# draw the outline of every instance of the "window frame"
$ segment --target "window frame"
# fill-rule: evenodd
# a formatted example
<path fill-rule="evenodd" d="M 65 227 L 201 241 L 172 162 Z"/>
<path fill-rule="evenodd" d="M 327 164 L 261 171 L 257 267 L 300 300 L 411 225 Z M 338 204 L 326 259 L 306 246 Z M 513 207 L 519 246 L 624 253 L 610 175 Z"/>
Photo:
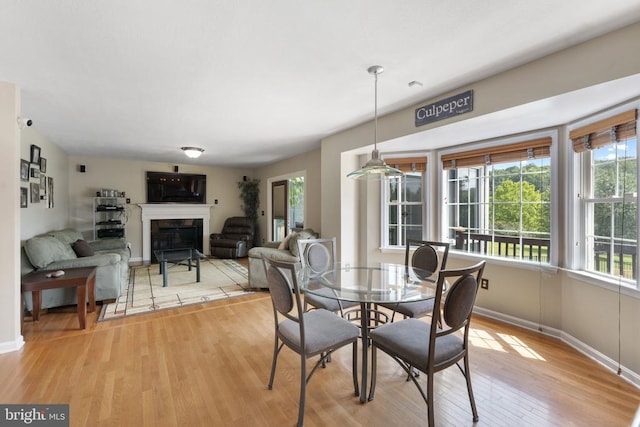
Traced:
<path fill-rule="evenodd" d="M 551 254 L 547 263 L 517 258 L 510 258 L 457 250 L 452 246 L 451 253 L 455 256 L 467 257 L 472 259 L 483 258 L 488 258 L 497 264 L 513 265 L 514 262 L 522 266 L 532 265 L 545 267 L 554 270 L 558 266 L 560 242 L 561 238 L 558 234 L 559 197 L 557 192 L 559 170 L 558 169 L 558 136 L 559 132 L 557 128 L 545 130 L 539 130 L 516 136 L 509 136 L 487 140 L 478 141 L 438 152 L 438 167 L 437 171 L 439 181 L 438 190 L 440 194 L 439 219 L 438 229 L 439 239 L 445 241 L 450 241 L 448 234 L 449 225 L 448 180 L 447 174 L 450 169 L 445 169 L 443 163 L 443 157 L 447 158 L 457 153 L 470 151 L 490 149 L 501 146 L 505 146 L 531 140 L 535 140 L 543 138 L 551 138 L 551 143 L 549 156 L 550 162 L 550 215 L 550 249 Z"/>
<path fill-rule="evenodd" d="M 381 180 L 382 207 L 381 218 L 382 218 L 381 225 L 382 225 L 381 236 L 382 247 L 386 249 L 394 249 L 405 248 L 404 243 L 397 245 L 391 245 L 389 241 L 390 228 L 389 217 L 389 211 L 392 206 L 397 206 L 400 210 L 401 207 L 410 205 L 415 206 L 420 205 L 422 209 L 421 216 L 421 220 L 422 234 L 421 239 L 425 239 L 427 225 L 426 206 L 426 194 L 425 190 L 426 184 L 426 171 L 415 171 L 421 174 L 421 202 L 413 202 L 391 203 L 389 200 L 389 180 Z M 401 225 L 400 228 L 405 228 L 407 225 Z"/>
<path fill-rule="evenodd" d="M 584 197 L 592 180 L 591 154 L 574 152 L 572 141 L 569 136 L 571 131 L 599 121 L 607 119 L 632 109 L 637 109 L 640 115 L 640 102 L 637 101 L 604 111 L 566 126 L 566 132 L 569 174 L 572 178 L 569 183 L 568 206 L 568 218 L 580 218 L 579 222 L 575 220 L 572 227 L 568 227 L 567 246 L 567 257 L 570 277 L 574 277 L 592 284 L 610 289 L 617 288 L 623 288 L 634 291 L 640 291 L 639 280 L 627 279 L 609 274 L 587 269 L 587 257 L 586 233 L 591 228 L 586 221 L 588 211 L 587 204 L 596 202 L 601 199 L 591 196 L 587 198 Z M 640 183 L 640 158 L 637 154 L 637 150 L 640 146 L 639 117 L 636 121 L 636 180 Z M 636 219 L 636 235 L 640 235 L 640 210 L 637 210 Z M 640 257 L 636 257 L 636 272 L 640 271 Z M 636 193 L 635 201 L 637 206 L 640 201 Z M 628 198 L 624 196 L 615 198 L 624 200 Z M 613 198 L 606 198 L 605 201 L 611 202 Z"/>

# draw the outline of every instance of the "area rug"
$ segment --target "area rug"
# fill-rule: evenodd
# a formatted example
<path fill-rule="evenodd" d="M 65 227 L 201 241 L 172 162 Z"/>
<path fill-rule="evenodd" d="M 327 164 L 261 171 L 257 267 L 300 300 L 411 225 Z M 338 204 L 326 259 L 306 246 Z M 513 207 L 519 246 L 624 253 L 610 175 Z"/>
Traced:
<path fill-rule="evenodd" d="M 196 272 L 194 266 L 190 272 L 186 265 L 179 265 L 168 269 L 168 287 L 162 287 L 162 276 L 159 272 L 158 264 L 135 267 L 131 267 L 128 287 L 115 302 L 103 305 L 98 321 L 111 320 L 128 316 L 153 312 L 166 309 L 175 308 L 227 298 L 245 295 L 253 292 L 248 289 L 248 273 L 246 267 L 232 260 L 212 259 L 201 260 L 201 281 L 196 283 Z"/>

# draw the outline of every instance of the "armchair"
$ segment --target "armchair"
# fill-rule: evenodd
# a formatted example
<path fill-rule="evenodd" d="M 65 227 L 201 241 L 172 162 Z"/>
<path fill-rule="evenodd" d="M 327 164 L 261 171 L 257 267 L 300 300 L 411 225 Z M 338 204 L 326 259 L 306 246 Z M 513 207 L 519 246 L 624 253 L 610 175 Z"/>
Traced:
<path fill-rule="evenodd" d="M 210 236 L 210 255 L 217 258 L 235 258 L 246 257 L 248 251 L 253 245 L 255 229 L 255 220 L 245 217 L 231 217 L 226 219 L 221 233 L 212 233 Z"/>

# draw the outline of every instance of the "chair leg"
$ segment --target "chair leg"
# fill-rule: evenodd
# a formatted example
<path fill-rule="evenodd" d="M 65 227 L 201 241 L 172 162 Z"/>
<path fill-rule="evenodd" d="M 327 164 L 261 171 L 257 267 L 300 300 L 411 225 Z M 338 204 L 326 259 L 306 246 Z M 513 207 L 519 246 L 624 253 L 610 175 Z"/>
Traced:
<path fill-rule="evenodd" d="M 434 418 L 434 398 L 433 391 L 434 387 L 433 385 L 434 377 L 434 373 L 431 369 L 428 373 L 427 394 L 427 403 L 428 419 L 428 423 L 429 427 L 435 426 Z"/>
<path fill-rule="evenodd" d="M 371 381 L 370 390 L 368 398 L 368 402 L 369 401 L 373 400 L 375 390 L 377 374 L 377 355 L 376 346 L 372 344 L 371 357 Z"/>
<path fill-rule="evenodd" d="M 298 421 L 297 426 L 302 427 L 303 426 L 304 412 L 306 396 L 306 385 L 307 381 L 306 372 L 306 359 L 304 355 L 305 354 L 301 354 L 301 375 L 299 407 Z"/>
<path fill-rule="evenodd" d="M 473 422 L 477 422 L 479 419 L 472 389 L 471 379 L 470 375 L 469 364 L 468 353 L 464 358 L 465 372 L 465 376 L 468 390 L 469 398 L 472 410 L 473 416 Z"/>
<path fill-rule="evenodd" d="M 278 345 L 278 340 L 277 336 L 276 336 L 274 344 L 274 351 L 272 361 L 272 365 L 270 377 L 268 385 L 268 389 L 270 390 L 272 389 L 274 380 L 276 367 L 277 363 L 277 359 L 279 352 L 282 347 L 282 344 L 279 348 Z"/>
<path fill-rule="evenodd" d="M 357 371 L 357 358 L 358 360 L 357 353 L 358 353 L 357 346 L 357 340 L 353 342 L 352 365 L 352 375 L 354 386 L 354 390 L 355 396 L 359 396 L 359 389 Z"/>

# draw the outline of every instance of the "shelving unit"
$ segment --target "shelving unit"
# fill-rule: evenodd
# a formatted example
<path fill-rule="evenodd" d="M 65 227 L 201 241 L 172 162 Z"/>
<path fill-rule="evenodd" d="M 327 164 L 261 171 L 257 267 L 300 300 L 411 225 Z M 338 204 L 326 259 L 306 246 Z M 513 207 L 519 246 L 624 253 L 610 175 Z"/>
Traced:
<path fill-rule="evenodd" d="M 118 197 L 94 197 L 93 208 L 94 240 L 109 238 L 125 238 L 125 227 L 127 218 L 125 206 L 126 198 Z"/>

